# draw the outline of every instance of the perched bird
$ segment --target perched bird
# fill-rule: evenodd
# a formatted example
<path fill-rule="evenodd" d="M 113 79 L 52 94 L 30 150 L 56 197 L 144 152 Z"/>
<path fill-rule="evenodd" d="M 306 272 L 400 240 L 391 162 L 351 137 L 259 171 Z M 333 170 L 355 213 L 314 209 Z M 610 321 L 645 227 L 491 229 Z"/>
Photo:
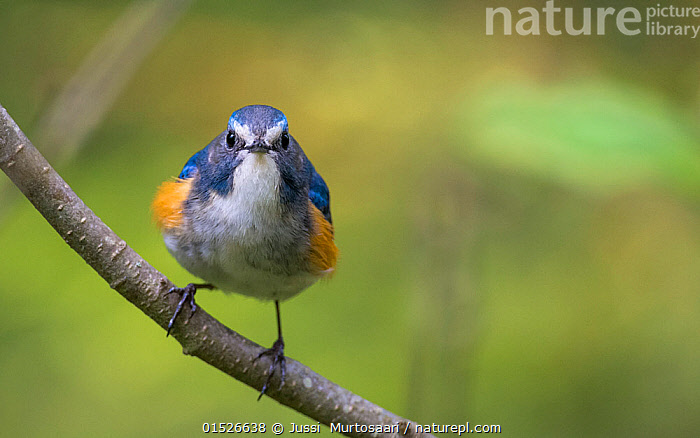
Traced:
<path fill-rule="evenodd" d="M 250 105 L 234 111 L 226 129 L 187 161 L 177 180 L 162 183 L 152 204 L 154 216 L 168 250 L 185 269 L 207 283 L 191 283 L 183 288 L 174 288 L 169 291 L 183 295 L 168 327 L 168 335 L 185 301 L 191 305 L 190 318 L 196 309 L 194 295 L 197 289 L 204 288 L 234 292 L 275 302 L 279 337 L 272 347 L 259 355 L 271 357 L 270 371 L 259 398 L 263 396 L 278 364 L 281 372 L 280 388 L 284 384 L 285 368 L 284 345 L 280 320 L 279 302 L 294 296 L 334 271 L 338 254 L 334 239 L 328 187 L 295 139 L 289 134 L 287 119 L 281 111 L 266 105 Z"/>

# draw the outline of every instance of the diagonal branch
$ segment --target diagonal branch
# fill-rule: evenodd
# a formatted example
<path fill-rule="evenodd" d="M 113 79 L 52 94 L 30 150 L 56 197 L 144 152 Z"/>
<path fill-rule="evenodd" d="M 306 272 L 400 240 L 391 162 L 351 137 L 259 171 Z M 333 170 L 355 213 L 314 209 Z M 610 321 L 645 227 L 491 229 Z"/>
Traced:
<path fill-rule="evenodd" d="M 0 104 L 0 167 L 68 244 L 114 289 L 164 329 L 179 299 L 165 294 L 173 285 L 166 277 L 143 259 L 93 213 L 71 189 L 30 142 L 4 108 Z M 288 358 L 286 383 L 280 390 L 273 384 L 267 393 L 273 399 L 324 424 L 342 424 L 346 435 L 359 437 L 382 436 L 433 436 L 415 432 L 414 424 L 360 397 L 328 380 L 297 361 Z M 177 322 L 171 335 L 182 344 L 184 353 L 198 358 L 259 391 L 266 378 L 267 366 L 264 361 L 252 362 L 264 348 L 226 327 L 200 308 L 186 324 Z M 356 425 L 399 425 L 390 433 L 375 434 Z M 348 433 L 348 425 L 354 425 Z"/>
<path fill-rule="evenodd" d="M 56 97 L 46 108 L 33 131 L 33 139 L 43 146 L 44 155 L 54 163 L 62 163 L 75 154 L 89 135 L 103 119 L 141 64 L 186 11 L 193 0 L 155 0 L 150 2 L 137 1 L 130 3 L 92 49 L 80 66 Z M 7 214 L 9 205 L 16 200 L 13 195 L 20 195 L 4 180 L 0 180 L 0 204 L 5 207 L 0 213 L 0 220 Z"/>

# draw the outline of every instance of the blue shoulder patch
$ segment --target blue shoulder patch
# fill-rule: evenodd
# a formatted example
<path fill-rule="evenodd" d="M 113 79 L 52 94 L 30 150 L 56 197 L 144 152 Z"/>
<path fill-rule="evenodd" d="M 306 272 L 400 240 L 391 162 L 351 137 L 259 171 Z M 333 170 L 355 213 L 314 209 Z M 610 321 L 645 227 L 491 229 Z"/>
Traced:
<path fill-rule="evenodd" d="M 307 168 L 309 172 L 309 198 L 314 205 L 321 211 L 328 222 L 332 224 L 332 218 L 330 210 L 330 197 L 329 190 L 324 180 L 316 171 L 313 165 L 307 158 Z"/>
<path fill-rule="evenodd" d="M 197 169 L 197 162 L 206 149 L 202 149 L 191 157 L 186 163 L 178 177 L 178 178 L 183 179 L 187 179 L 193 177 Z"/>

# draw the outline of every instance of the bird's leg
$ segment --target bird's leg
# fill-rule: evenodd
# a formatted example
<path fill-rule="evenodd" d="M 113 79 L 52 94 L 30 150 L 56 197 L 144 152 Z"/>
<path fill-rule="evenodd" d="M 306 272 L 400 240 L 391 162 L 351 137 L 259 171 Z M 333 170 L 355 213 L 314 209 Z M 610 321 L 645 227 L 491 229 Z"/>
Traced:
<path fill-rule="evenodd" d="M 171 288 L 166 294 L 177 293 L 182 295 L 182 296 L 171 319 L 170 320 L 167 328 L 166 337 L 168 336 L 172 328 L 177 317 L 180 313 L 185 302 L 190 303 L 191 311 L 187 321 L 190 319 L 197 309 L 194 299 L 194 295 L 198 289 L 215 289 L 214 285 L 210 284 L 199 284 L 191 283 L 182 288 L 176 287 Z"/>
<path fill-rule="evenodd" d="M 282 335 L 280 314 L 279 305 L 279 301 L 275 300 L 278 330 L 278 339 L 276 340 L 271 348 L 264 351 L 257 356 L 254 361 L 255 362 L 263 356 L 271 356 L 272 362 L 270 365 L 267 378 L 261 390 L 258 400 L 259 401 L 265 393 L 268 388 L 275 371 L 277 365 L 279 364 L 281 374 L 280 375 L 280 384 L 279 388 L 281 389 L 284 384 L 286 369 L 286 359 L 284 355 L 284 343 Z"/>

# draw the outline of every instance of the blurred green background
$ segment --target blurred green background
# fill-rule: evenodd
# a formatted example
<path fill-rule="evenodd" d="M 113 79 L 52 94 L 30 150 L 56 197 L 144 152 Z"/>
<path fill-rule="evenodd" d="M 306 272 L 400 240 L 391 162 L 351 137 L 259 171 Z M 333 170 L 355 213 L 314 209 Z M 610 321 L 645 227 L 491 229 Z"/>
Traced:
<path fill-rule="evenodd" d="M 606 36 L 485 36 L 485 6 L 542 7 L 544 2 L 389 1 L 385 2 L 237 2 L 204 0 L 193 3 L 126 77 L 113 103 L 75 147 L 61 150 L 61 126 L 47 123 L 47 114 L 97 43 L 107 34 L 119 39 L 130 27 L 115 25 L 130 3 L 100 1 L 0 1 L 0 101 L 83 200 L 134 249 L 179 285 L 194 279 L 169 256 L 151 220 L 149 204 L 159 183 L 177 174 L 188 157 L 222 131 L 232 111 L 247 104 L 266 103 L 285 111 L 292 131 L 329 184 L 338 246 L 342 253 L 336 276 L 282 305 L 287 354 L 339 384 L 388 409 L 422 423 L 499 424 L 509 436 L 696 436 L 700 427 L 700 44 L 690 37 L 627 37 L 609 27 Z M 0 187 L 0 436 L 190 436 L 201 433 L 202 422 L 316 423 L 266 397 L 258 404 L 255 391 L 180 351 L 179 344 L 112 290 L 68 247 L 2 174 Z M 224 324 L 265 346 L 275 339 L 274 306 L 244 297 L 202 292 L 197 301 Z M 560 7 L 618 7 L 617 2 L 570 1 Z M 72 104 L 70 109 L 94 114 L 95 97 Z"/>

